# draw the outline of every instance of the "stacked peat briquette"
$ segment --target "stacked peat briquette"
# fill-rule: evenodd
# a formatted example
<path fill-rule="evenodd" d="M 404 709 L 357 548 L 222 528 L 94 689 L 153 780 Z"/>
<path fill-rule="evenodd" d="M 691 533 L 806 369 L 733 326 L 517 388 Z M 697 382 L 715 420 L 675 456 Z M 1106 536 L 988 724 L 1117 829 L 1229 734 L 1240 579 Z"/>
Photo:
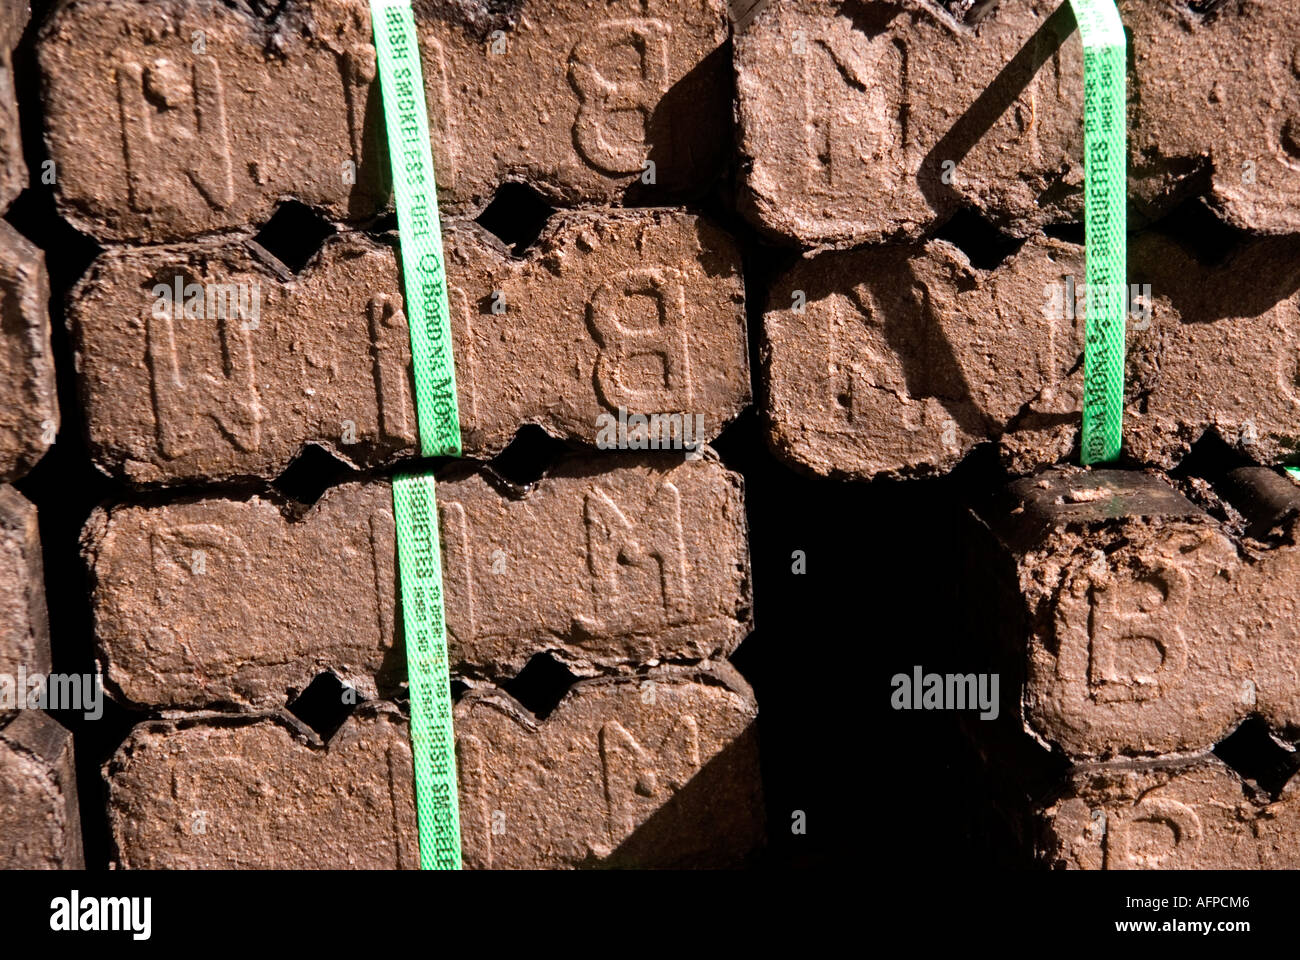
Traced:
<path fill-rule="evenodd" d="M 82 839 L 71 734 L 43 709 L 42 687 L 51 670 L 50 638 L 44 590 L 41 544 L 35 507 L 9 484 L 23 477 L 54 441 L 59 425 L 48 308 L 49 291 L 42 252 L 4 221 L 0 219 L 0 869 L 82 867 Z M 31 14 L 25 1 L 0 5 L 0 215 L 4 215 L 27 181 L 12 78 L 12 56 Z"/>
<path fill-rule="evenodd" d="M 734 40 L 743 208 L 759 230 L 805 247 L 807 255 L 771 287 L 764 324 L 761 377 L 770 444 L 788 463 L 823 476 L 858 479 L 946 474 L 978 444 L 995 444 L 1012 479 L 998 497 L 978 499 L 957 542 L 969 555 L 971 637 L 986 635 L 985 662 L 1003 677 L 1004 723 L 969 724 L 1010 816 L 1039 862 L 1071 868 L 1300 866 L 1300 779 L 1295 779 L 1300 681 L 1297 671 L 1300 489 L 1274 466 L 1300 449 L 1300 50 L 1284 0 L 1211 6 L 1118 0 L 1130 41 L 1129 128 L 1130 280 L 1136 290 L 1129 328 L 1123 470 L 1082 470 L 1078 463 L 1084 314 L 1082 230 L 1082 49 L 1069 5 L 1050 0 L 1005 0 L 968 21 L 925 3 L 793 1 L 766 5 Z"/>
<path fill-rule="evenodd" d="M 390 179 L 367 0 L 291 0 L 271 10 L 214 0 L 80 0 L 55 7 L 38 36 L 48 153 L 57 166 L 59 212 L 105 246 L 71 294 L 68 315 L 92 458 L 101 470 L 147 495 L 94 512 L 84 532 L 99 659 L 113 698 L 148 713 L 105 766 L 114 857 L 120 867 L 412 867 L 418 860 L 391 488 L 377 473 L 417 454 L 417 429 L 396 234 L 384 232 Z M 744 487 L 707 446 L 652 454 L 594 452 L 603 415 L 679 413 L 713 439 L 751 399 L 740 256 L 727 234 L 678 206 L 716 179 L 728 148 L 727 11 L 722 1 L 602 5 L 563 0 L 496 15 L 478 4 L 416 7 L 442 215 L 465 461 L 441 468 L 438 486 L 465 864 L 472 867 L 729 866 L 747 862 L 765 838 L 753 692 L 726 659 L 752 627 Z M 496 457 L 526 424 L 576 448 L 521 485 Z"/>
<path fill-rule="evenodd" d="M 683 204 L 728 217 L 752 267 L 763 430 L 774 454 L 824 492 L 836 482 L 948 477 L 969 507 L 950 547 L 966 556 L 964 659 L 1002 677 L 999 719 L 963 721 L 988 784 L 953 783 L 950 807 L 993 805 L 1039 865 L 1107 868 L 1300 866 L 1298 610 L 1300 491 L 1278 467 L 1300 451 L 1300 53 L 1287 0 L 1118 0 L 1129 38 L 1129 319 L 1123 460 L 1100 470 L 1078 464 L 1084 321 L 1082 49 L 1069 5 L 1056 0 L 688 0 L 415 3 L 442 210 L 464 460 L 441 466 L 438 487 L 465 863 L 479 868 L 746 864 L 765 841 L 753 694 L 727 661 L 753 625 L 743 482 L 710 449 L 609 452 L 609 426 L 640 414 L 678 414 L 710 442 L 751 403 L 745 291 L 736 239 Z M 77 392 L 92 461 L 123 493 L 84 527 L 97 653 L 112 699 L 141 720 L 103 768 L 114 861 L 121 866 L 415 866 L 418 860 L 390 477 L 418 452 L 409 340 L 367 0 L 55 0 L 34 39 L 52 187 L 62 218 L 104 245 L 66 300 Z M 0 473 L 14 479 L 38 458 L 57 428 L 41 253 L 0 223 L 0 291 L 10 366 L 0 419 Z M 69 741 L 41 711 L 0 716 L 0 763 L 29 830 L 0 820 L 0 853 L 15 862 L 76 863 L 76 816 Z M 1 488 L 0 661 L 49 662 L 33 510 Z M 0 80 L 0 206 L 24 181 L 16 121 Z M 855 721 L 817 726 L 835 784 L 861 731 Z M 936 595 L 928 582 L 915 587 L 912 647 L 933 651 Z M 874 734 L 933 758 L 906 714 Z M 816 677 L 826 661 L 798 652 L 787 672 Z M 0 23 L 0 73 L 22 24 Z M 865 581 L 845 607 L 882 600 Z M 815 610 L 788 617 L 813 631 Z"/>

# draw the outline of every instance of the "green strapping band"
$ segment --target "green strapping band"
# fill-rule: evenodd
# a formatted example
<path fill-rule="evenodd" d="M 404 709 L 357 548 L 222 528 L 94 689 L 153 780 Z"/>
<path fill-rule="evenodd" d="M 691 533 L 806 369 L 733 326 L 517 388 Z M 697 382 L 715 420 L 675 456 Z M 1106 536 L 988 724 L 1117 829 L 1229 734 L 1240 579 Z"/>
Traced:
<path fill-rule="evenodd" d="M 393 496 L 410 700 L 412 747 L 421 869 L 459 869 L 462 863 L 457 779 L 444 608 L 435 482 L 431 474 L 400 475 L 393 480 Z"/>
<path fill-rule="evenodd" d="M 409 0 L 370 0 L 393 180 L 407 320 L 410 332 L 421 455 L 426 456 L 460 456 L 461 441 L 444 260 L 417 31 Z M 435 482 L 431 474 L 398 475 L 392 484 L 403 626 L 409 683 L 411 735 L 421 869 L 461 869 L 460 822 Z"/>
<path fill-rule="evenodd" d="M 1084 465 L 1117 460 L 1121 449 L 1124 394 L 1125 328 L 1127 303 L 1126 110 L 1126 37 L 1114 0 L 1069 0 L 1080 30 L 1084 54 L 1084 150 L 1086 311 L 1081 451 Z"/>
<path fill-rule="evenodd" d="M 421 456 L 460 456 L 461 440 L 445 268 L 427 111 L 416 27 L 409 0 L 370 0 L 393 180 L 405 298 L 405 311 L 410 333 Z"/>

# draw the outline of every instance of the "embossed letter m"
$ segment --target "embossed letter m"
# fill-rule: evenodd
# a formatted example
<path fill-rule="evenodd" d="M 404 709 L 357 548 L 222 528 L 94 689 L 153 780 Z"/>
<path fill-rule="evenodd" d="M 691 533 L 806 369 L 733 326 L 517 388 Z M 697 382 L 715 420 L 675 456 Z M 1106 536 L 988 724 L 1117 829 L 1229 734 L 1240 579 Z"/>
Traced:
<path fill-rule="evenodd" d="M 596 620 L 583 625 L 592 633 L 604 634 L 616 629 L 626 630 L 649 624 L 636 624 L 638 609 L 647 609 L 649 616 L 660 622 L 675 624 L 686 622 L 690 614 L 679 490 L 671 483 L 664 482 L 641 514 L 638 538 L 627 516 L 602 489 L 595 487 L 587 494 L 584 507 L 589 568 L 592 575 Z M 663 606 L 648 606 L 629 595 L 623 582 L 623 571 L 629 567 L 643 567 L 656 564 Z"/>
<path fill-rule="evenodd" d="M 206 442 L 198 436 L 203 418 L 210 418 L 230 444 L 245 452 L 259 449 L 262 425 L 265 415 L 256 390 L 254 353 L 249 331 L 236 318 L 228 317 L 209 322 L 205 317 L 188 322 L 193 328 L 178 334 L 177 325 L 187 323 L 181 306 L 173 301 L 158 316 L 152 311 L 146 316 L 147 356 L 149 365 L 159 453 L 172 460 Z M 210 343 L 211 324 L 215 323 L 218 343 Z M 220 373 L 207 372 L 219 364 Z"/>
<path fill-rule="evenodd" d="M 141 212 L 163 208 L 182 209 L 177 184 L 167 171 L 179 171 L 188 179 L 212 208 L 221 210 L 233 202 L 234 192 L 222 80 L 214 58 L 200 57 L 189 70 L 163 59 L 144 67 L 132 61 L 123 63 L 116 75 L 131 207 Z"/>

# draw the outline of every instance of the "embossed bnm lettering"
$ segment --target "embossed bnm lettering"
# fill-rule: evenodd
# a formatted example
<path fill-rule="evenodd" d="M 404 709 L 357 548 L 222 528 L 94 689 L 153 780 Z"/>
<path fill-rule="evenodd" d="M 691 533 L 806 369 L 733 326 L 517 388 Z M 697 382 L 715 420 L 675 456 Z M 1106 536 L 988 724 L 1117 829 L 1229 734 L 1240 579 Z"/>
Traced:
<path fill-rule="evenodd" d="M 378 147 L 382 136 L 382 106 L 380 102 L 375 48 L 369 44 L 358 44 L 346 52 L 340 63 L 343 91 L 346 107 L 352 161 L 366 182 L 372 183 L 388 175 Z M 432 150 L 434 154 L 438 186 L 447 190 L 456 187 L 459 152 L 454 136 L 453 120 L 456 103 L 450 95 L 448 70 L 442 44 L 429 30 L 420 33 L 420 47 L 428 107 Z"/>
<path fill-rule="evenodd" d="M 371 128 L 374 123 L 367 123 L 371 103 L 378 100 L 377 91 L 372 86 L 377 75 L 376 54 L 373 45 L 356 45 L 343 56 L 341 64 L 351 147 L 351 156 L 357 170 L 363 170 L 366 145 L 375 134 Z"/>
<path fill-rule="evenodd" d="M 454 189 L 459 182 L 460 160 L 460 148 L 455 127 L 456 121 L 457 102 L 451 95 L 451 75 L 442 43 L 429 30 L 421 30 L 420 44 L 428 107 L 432 149 L 437 182 L 444 189 Z"/>
<path fill-rule="evenodd" d="M 369 300 L 367 308 L 374 378 L 376 382 L 380 436 L 408 447 L 416 443 L 411 414 L 412 406 L 411 363 L 407 322 L 401 310 L 387 294 L 379 294 Z"/>
<path fill-rule="evenodd" d="M 617 721 L 609 721 L 602 725 L 598 735 L 609 839 L 615 845 L 627 838 L 644 818 L 665 800 L 664 793 L 674 793 L 682 788 L 700 766 L 698 723 L 693 716 L 687 714 L 678 718 L 663 739 L 655 756 L 647 750 Z"/>
<path fill-rule="evenodd" d="M 654 110 L 668 86 L 668 41 L 671 31 L 667 24 L 653 18 L 608 21 L 593 28 L 583 27 L 585 35 L 573 48 L 569 58 L 569 79 L 580 101 L 572 133 L 580 153 L 592 165 L 610 174 L 639 173 L 647 156 L 647 128 Z M 627 76 L 629 59 L 632 63 L 631 76 Z"/>
<path fill-rule="evenodd" d="M 446 629 L 456 648 L 477 636 L 473 568 L 474 552 L 470 536 L 467 512 L 462 504 L 451 501 L 439 501 L 439 530 L 442 552 L 443 583 Z"/>
<path fill-rule="evenodd" d="M 1100 702 L 1143 701 L 1156 699 L 1180 678 L 1186 662 L 1186 645 L 1176 619 L 1185 603 L 1187 585 L 1185 573 L 1171 566 L 1162 566 L 1146 576 L 1135 580 L 1091 587 L 1092 609 L 1089 628 L 1088 687 L 1093 699 Z"/>
<path fill-rule="evenodd" d="M 805 146 L 804 187 L 820 195 L 856 190 L 865 173 L 877 173 L 908 142 L 901 119 L 906 63 L 905 51 L 884 36 L 863 45 L 859 36 L 836 33 L 817 38 L 803 60 L 803 82 L 798 92 Z M 893 103 L 889 92 L 897 86 L 899 103 Z M 845 117 L 861 117 L 851 125 L 843 122 Z"/>
<path fill-rule="evenodd" d="M 189 68 L 161 58 L 146 66 L 128 61 L 118 68 L 116 76 L 130 204 L 137 212 L 179 207 L 177 182 L 166 171 L 180 171 L 212 209 L 224 209 L 235 200 L 222 79 L 215 59 L 201 56 Z"/>
<path fill-rule="evenodd" d="M 164 458 L 175 459 L 203 444 L 197 435 L 204 418 L 215 422 L 222 436 L 239 450 L 249 452 L 259 449 L 260 428 L 265 416 L 256 391 L 252 332 L 236 317 L 224 317 L 214 320 L 185 318 L 180 304 L 168 304 L 148 313 L 146 320 L 147 352 L 155 417 L 158 449 Z M 218 335 L 221 370 L 219 374 L 205 372 L 212 365 L 208 357 L 194 356 L 209 339 L 201 330 L 191 330 L 188 336 L 178 337 L 176 327 L 183 322 L 197 324 L 215 323 Z M 187 348 L 183 363 L 178 342 Z"/>
<path fill-rule="evenodd" d="M 879 388 L 889 389 L 895 383 L 878 381 L 882 379 L 904 385 L 905 381 L 898 363 L 890 351 L 879 349 L 885 342 L 883 313 L 870 289 L 855 289 L 852 296 L 862 320 L 861 326 L 848 331 L 832 318 L 824 327 L 827 347 L 826 368 L 831 374 L 827 381 L 835 403 L 824 406 L 827 422 L 835 423 L 841 418 L 849 424 L 861 424 L 869 428 L 877 420 L 879 411 L 870 403 Z M 915 429 L 914 416 L 905 404 L 903 408 L 906 429 Z"/>
<path fill-rule="evenodd" d="M 1111 815 L 1106 850 L 1106 868 L 1111 869 L 1153 869 L 1173 866 L 1172 860 L 1187 862 L 1202 841 L 1203 829 L 1197 813 L 1186 804 L 1172 799 L 1159 797 L 1145 797 L 1130 809 Z"/>
<path fill-rule="evenodd" d="M 456 744 L 462 822 L 462 853 L 465 866 L 474 869 L 490 869 L 493 865 L 493 846 L 485 755 L 486 749 L 480 738 L 470 735 L 457 737 Z"/>
<path fill-rule="evenodd" d="M 958 450 L 960 437 L 957 425 L 951 418 L 946 408 L 921 402 L 896 403 L 895 396 L 918 402 L 948 393 L 936 379 L 940 366 L 930 361 L 926 339 L 934 335 L 930 324 L 923 319 L 927 317 L 927 292 L 917 284 L 895 296 L 888 309 L 879 303 L 875 291 L 862 284 L 850 291 L 849 298 L 857 310 L 861 322 L 840 325 L 831 313 L 822 328 L 826 342 L 827 402 L 809 412 L 838 430 L 876 431 L 886 407 L 906 431 L 938 438 L 945 448 Z M 899 335 L 895 332 L 886 333 L 889 310 L 916 317 L 918 322 L 906 324 L 911 341 L 905 350 L 893 343 Z M 899 357 L 914 349 L 927 350 L 923 371 L 905 369 Z"/>
<path fill-rule="evenodd" d="M 599 286 L 589 298 L 588 321 L 600 348 L 595 369 L 596 386 L 602 402 L 612 410 L 622 406 L 633 412 L 688 412 L 692 406 L 693 387 L 687 343 L 685 289 L 678 272 L 663 267 L 633 269 Z M 652 315 L 648 323 L 634 324 L 627 320 L 639 301 L 649 303 Z"/>
<path fill-rule="evenodd" d="M 466 292 L 459 286 L 449 285 L 448 291 L 453 341 L 455 345 L 455 358 L 458 394 L 462 413 L 467 414 L 471 422 L 476 422 L 478 413 L 478 358 L 473 317 Z"/>
<path fill-rule="evenodd" d="M 1282 120 L 1277 130 L 1278 144 L 1278 156 L 1283 165 L 1294 171 L 1300 171 L 1300 95 L 1296 95 L 1300 90 L 1300 44 L 1296 44 L 1289 58 L 1290 74 L 1286 79 L 1288 90 L 1287 102 L 1280 112 Z"/>
<path fill-rule="evenodd" d="M 687 622 L 690 612 L 690 599 L 687 591 L 686 558 L 682 525 L 680 492 L 672 483 L 664 482 L 640 515 L 640 525 L 635 528 L 627 516 L 603 490 L 596 486 L 586 495 L 584 507 L 589 569 L 592 577 L 595 618 L 578 618 L 581 626 L 593 635 L 603 635 L 615 629 L 624 630 L 652 626 L 659 622 L 674 624 Z M 638 619 L 636 598 L 629 597 L 623 580 L 628 567 L 655 567 L 663 604 L 649 614 L 654 623 L 630 623 Z"/>
<path fill-rule="evenodd" d="M 390 512 L 381 511 L 372 514 L 369 519 L 369 541 L 372 563 L 373 588 L 376 605 L 376 623 L 382 649 L 391 649 L 396 641 L 396 605 L 393 588 L 396 581 L 395 565 L 396 537 L 394 520 Z"/>

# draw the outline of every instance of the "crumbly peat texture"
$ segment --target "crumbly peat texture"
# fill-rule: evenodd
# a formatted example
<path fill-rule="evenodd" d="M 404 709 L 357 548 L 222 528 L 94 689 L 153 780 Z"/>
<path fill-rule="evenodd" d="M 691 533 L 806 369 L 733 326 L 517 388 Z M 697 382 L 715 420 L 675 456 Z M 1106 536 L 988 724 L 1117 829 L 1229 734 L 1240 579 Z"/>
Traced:
<path fill-rule="evenodd" d="M 14 84 L 12 56 L 30 16 L 29 0 L 7 0 L 0 9 L 0 216 L 4 213 L 15 198 L 27 184 L 28 175 L 23 155 Z"/>
<path fill-rule="evenodd" d="M 341 222 L 370 221 L 389 204 L 389 175 L 368 2 L 364 0 L 289 0 L 266 20 L 220 0 L 65 0 L 41 28 L 38 49 L 44 84 L 46 147 L 60 170 L 57 193 L 61 213 L 78 228 L 103 240 L 172 241 L 265 222 L 283 199 L 292 197 Z M 487 24 L 480 4 L 415 4 L 439 195 L 443 214 L 477 214 L 502 182 L 528 182 L 557 205 L 609 204 L 632 194 L 641 202 L 665 202 L 701 191 L 717 177 L 729 144 L 725 6 L 721 0 L 620 0 L 596 5 L 580 0 L 525 4 L 519 17 Z"/>
<path fill-rule="evenodd" d="M 973 266 L 962 251 L 946 240 L 828 253 L 803 261 L 773 283 L 764 320 L 761 366 L 769 441 L 777 454 L 793 465 L 823 475 L 867 479 L 880 475 L 906 477 L 948 472 L 981 442 L 996 441 L 1012 474 L 1077 459 L 1081 403 L 1083 331 L 1087 308 L 1082 246 L 1042 236 L 1030 239 L 990 271 Z M 1219 266 L 1203 266 L 1173 240 L 1148 232 L 1130 239 L 1130 308 L 1124 418 L 1124 453 L 1139 463 L 1172 470 L 1204 434 L 1211 431 L 1250 460 L 1273 463 L 1300 450 L 1300 389 L 1296 382 L 1300 328 L 1300 242 L 1294 237 L 1261 239 L 1244 245 Z"/>
<path fill-rule="evenodd" d="M 1037 855 L 1044 864 L 1059 869 L 1296 869 L 1300 864 L 1300 795 L 1295 778 L 1273 799 L 1248 788 L 1240 776 L 1211 753 L 1182 759 L 1128 763 L 1083 765 L 1072 772 L 1057 797 L 1038 813 Z"/>
<path fill-rule="evenodd" d="M 675 867 L 740 865 L 765 842 L 752 692 L 732 669 L 717 666 L 687 669 L 660 668 L 635 678 L 604 678 L 578 682 L 545 720 L 538 721 L 506 693 L 488 687 L 469 692 L 455 708 L 463 847 L 467 868 Z M 109 787 L 109 812 L 119 866 L 139 868 L 410 868 L 419 864 L 409 738 L 405 718 L 389 705 L 359 709 L 325 745 L 285 717 L 203 718 L 141 724 L 104 768 Z"/>
<path fill-rule="evenodd" d="M 744 181 L 740 208 L 758 229 L 805 246 L 849 246 L 930 232 L 962 207 L 973 207 L 1010 233 L 1023 237 L 1052 222 L 1082 220 L 1082 48 L 1070 6 L 1051 0 L 1001 0 L 961 23 L 941 7 L 923 0 L 793 0 L 765 5 L 735 37 L 738 143 Z M 1119 0 L 1130 47 L 1129 195 L 1134 225 L 1156 219 L 1190 196 L 1204 195 L 1224 220 L 1242 229 L 1273 234 L 1300 233 L 1300 52 L 1290 0 L 1231 3 L 1209 17 L 1169 0 Z"/>
<path fill-rule="evenodd" d="M 305 270 L 296 277 L 250 242 L 215 240 L 173 246 L 111 249 L 97 260 L 73 292 L 69 309 L 93 455 L 101 469 L 139 484 L 198 483 L 244 476 L 274 477 L 311 443 L 362 469 L 416 456 L 418 431 L 411 374 L 410 343 L 395 246 L 349 231 L 330 238 Z M 443 228 L 464 455 L 486 459 L 505 448 L 521 425 L 534 423 L 556 436 L 591 444 L 600 440 L 601 415 L 664 413 L 690 418 L 694 440 L 711 440 L 750 403 L 748 352 L 739 254 L 728 235 L 686 212 L 652 211 L 569 212 L 557 216 L 523 259 L 515 258 L 474 222 L 450 222 Z"/>
<path fill-rule="evenodd" d="M 83 869 L 84 863 L 72 735 L 56 721 L 40 710 L 25 710 L 0 716 L 0 869 Z"/>
<path fill-rule="evenodd" d="M 50 346 L 49 289 L 43 253 L 4 221 L 0 219 L 0 480 L 16 480 L 29 471 L 54 441 L 60 423 L 56 392 L 54 362 Z"/>
<path fill-rule="evenodd" d="M 1004 623 L 1002 639 L 1010 675 L 1025 677 L 1021 703 L 1027 730 L 1077 761 L 1207 751 L 1254 714 L 1280 730 L 1300 724 L 1300 682 L 1294 665 L 1300 655 L 1299 603 L 1291 587 L 1300 575 L 1300 489 L 1268 468 L 1238 470 L 1232 496 L 1253 512 L 1255 537 L 1239 537 L 1156 475 L 1125 471 L 1067 468 L 1012 482 L 1003 496 L 975 512 L 973 520 L 990 531 L 998 546 L 987 560 L 1010 570 L 1003 588 L 1020 615 Z"/>
<path fill-rule="evenodd" d="M 637 665 L 727 657 L 752 628 L 748 545 L 741 479 L 708 455 L 694 462 L 667 455 L 579 457 L 562 461 L 525 495 L 502 490 L 486 474 L 455 465 L 442 473 L 437 488 L 451 672 L 465 678 L 509 679 L 537 653 L 548 653 L 578 675 L 633 671 Z M 269 500 L 208 499 L 156 507 L 123 506 L 95 512 L 82 537 L 92 577 L 96 638 L 109 683 L 128 702 L 155 707 L 272 709 L 327 669 L 367 697 L 395 695 L 407 674 L 400 625 L 391 487 L 384 482 L 334 487 L 302 517 L 291 521 Z"/>

